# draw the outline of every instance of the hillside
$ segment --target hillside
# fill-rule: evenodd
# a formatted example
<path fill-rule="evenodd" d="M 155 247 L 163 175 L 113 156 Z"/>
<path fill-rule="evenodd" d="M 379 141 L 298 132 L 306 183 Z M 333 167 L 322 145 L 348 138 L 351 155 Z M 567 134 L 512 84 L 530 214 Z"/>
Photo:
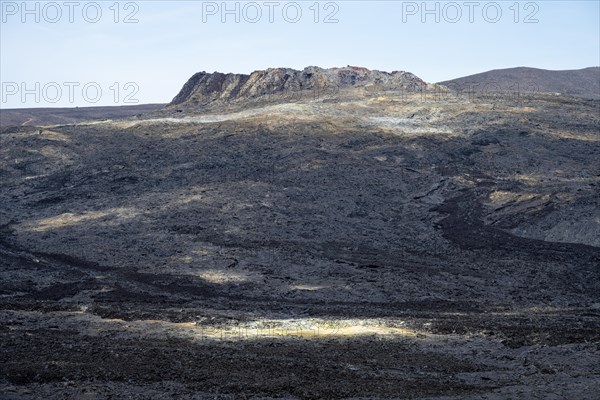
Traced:
<path fill-rule="evenodd" d="M 273 399 L 387 399 L 460 400 L 532 398 L 595 399 L 599 390 L 600 297 L 599 100 L 535 93 L 521 97 L 451 96 L 442 98 L 412 74 L 345 69 L 296 71 L 275 69 L 249 75 L 195 74 L 167 108 L 127 118 L 36 126 L 0 128 L 0 392 L 8 398 Z M 322 96 L 284 96 L 325 86 L 332 82 L 341 89 Z"/>
<path fill-rule="evenodd" d="M 473 90 L 481 94 L 497 91 L 508 93 L 514 92 L 529 93 L 553 93 L 590 98 L 600 98 L 600 67 L 593 67 L 582 69 L 557 71 L 523 67 L 518 68 L 498 69 L 441 82 L 438 83 L 454 90 Z"/>

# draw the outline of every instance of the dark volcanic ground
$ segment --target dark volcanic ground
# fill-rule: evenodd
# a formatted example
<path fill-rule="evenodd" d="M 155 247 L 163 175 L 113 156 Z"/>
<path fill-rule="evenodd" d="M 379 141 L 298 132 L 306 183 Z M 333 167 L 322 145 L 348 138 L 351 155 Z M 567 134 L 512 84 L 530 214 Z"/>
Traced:
<path fill-rule="evenodd" d="M 76 107 L 78 108 L 32 108 L 10 109 L 0 109 L 0 127 L 23 126 L 52 125 L 55 124 L 71 124 L 91 120 L 102 120 L 129 117 L 162 109 L 166 105 L 162 104 L 144 104 L 140 105 L 116 106 Z"/>
<path fill-rule="evenodd" d="M 599 101 L 533 94 L 519 99 L 487 98 L 461 99 L 385 93 L 369 97 L 259 105 L 201 116 L 195 111 L 154 113 L 151 117 L 55 126 L 4 128 L 0 136 L 0 176 L 2 180 L 0 220 L 0 398 L 261 398 L 594 399 L 600 389 L 600 326 Z"/>

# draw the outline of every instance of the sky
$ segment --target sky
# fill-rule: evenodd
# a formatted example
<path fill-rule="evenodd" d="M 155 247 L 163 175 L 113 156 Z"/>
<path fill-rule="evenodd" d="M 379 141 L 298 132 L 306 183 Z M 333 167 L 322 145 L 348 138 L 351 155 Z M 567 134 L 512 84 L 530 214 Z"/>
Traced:
<path fill-rule="evenodd" d="M 600 65 L 600 1 L 329 1 L 118 1 L 0 1 L 0 54 L 1 108 L 62 107 L 163 103 L 170 102 L 190 76 L 199 71 L 247 73 L 271 67 L 303 68 L 312 65 L 323 67 L 359 66 L 386 71 L 402 70 L 411 72 L 428 82 L 437 82 L 494 69 L 524 66 L 557 70 L 576 69 Z"/>

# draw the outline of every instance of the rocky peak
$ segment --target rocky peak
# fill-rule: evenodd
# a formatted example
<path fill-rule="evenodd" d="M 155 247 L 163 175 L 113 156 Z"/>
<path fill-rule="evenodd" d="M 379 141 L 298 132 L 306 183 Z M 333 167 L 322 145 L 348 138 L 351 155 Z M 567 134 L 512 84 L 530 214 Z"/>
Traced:
<path fill-rule="evenodd" d="M 309 93 L 333 96 L 340 90 L 354 88 L 370 88 L 378 90 L 419 90 L 425 87 L 426 83 L 416 76 L 408 72 L 400 71 L 387 72 L 352 66 L 325 69 L 314 66 L 309 66 L 300 71 L 289 68 L 270 68 L 265 70 L 255 71 L 250 74 L 215 73 L 200 72 L 193 75 L 169 105 L 189 104 L 194 105 L 203 105 L 215 102 L 234 102 L 247 100 L 260 99 L 266 96 L 274 96 L 283 98 L 301 93 Z"/>

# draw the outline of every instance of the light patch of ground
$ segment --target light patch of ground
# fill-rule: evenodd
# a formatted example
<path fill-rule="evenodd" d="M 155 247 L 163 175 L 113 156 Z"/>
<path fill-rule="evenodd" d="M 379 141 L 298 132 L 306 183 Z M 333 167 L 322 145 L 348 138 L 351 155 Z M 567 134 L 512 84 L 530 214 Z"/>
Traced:
<path fill-rule="evenodd" d="M 63 133 L 51 130 L 43 130 L 42 132 L 42 136 L 47 139 L 49 140 L 66 142 L 67 143 L 71 142 L 71 138 Z"/>
<path fill-rule="evenodd" d="M 562 139 L 571 139 L 587 141 L 594 142 L 600 141 L 600 133 L 580 133 L 565 131 L 553 131 L 549 133 L 551 136 Z"/>
<path fill-rule="evenodd" d="M 264 117 L 276 115 L 280 118 L 289 119 L 293 118 L 298 119 L 314 119 L 315 115 L 322 116 L 325 114 L 332 116 L 339 115 L 339 111 L 336 112 L 332 107 L 325 107 L 317 103 L 287 103 L 254 108 L 242 111 L 234 112 L 223 114 L 204 114 L 191 116 L 152 118 L 134 120 L 118 121 L 109 120 L 103 121 L 92 121 L 78 124 L 84 126 L 101 124 L 112 125 L 121 128 L 129 128 L 142 125 L 171 124 L 206 124 L 230 121 L 240 121 L 262 116 Z"/>
<path fill-rule="evenodd" d="M 523 114 L 536 112 L 537 110 L 536 108 L 525 106 L 521 107 L 512 107 L 508 109 L 507 108 L 507 112 L 517 114 Z"/>
<path fill-rule="evenodd" d="M 228 272 L 213 269 L 209 270 L 203 271 L 198 274 L 202 279 L 212 283 L 221 284 L 236 283 L 245 282 L 249 280 L 248 276 L 238 273 Z"/>
<path fill-rule="evenodd" d="M 299 285 L 292 285 L 291 284 L 290 289 L 297 290 L 312 291 L 316 291 L 327 288 L 327 286 L 319 285 L 317 285 L 297 284 Z"/>
<path fill-rule="evenodd" d="M 540 196 L 539 194 L 531 193 L 520 193 L 504 191 L 495 191 L 489 194 L 489 199 L 496 205 L 500 205 L 505 204 L 509 202 L 517 202 L 528 201 L 536 198 Z M 548 200 L 548 195 L 542 196 L 540 200 Z"/>
<path fill-rule="evenodd" d="M 150 338 L 175 337 L 197 340 L 222 340 L 233 341 L 271 338 L 292 339 L 297 338 L 310 339 L 373 336 L 396 338 L 423 336 L 423 332 L 404 327 L 404 322 L 399 320 L 368 319 L 334 319 L 312 318 L 277 319 L 259 318 L 247 321 L 227 321 L 216 324 L 204 317 L 199 317 L 199 321 L 178 323 L 161 320 L 143 320 L 125 321 L 121 319 L 104 318 L 87 313 L 84 308 L 78 312 L 58 312 L 42 315 L 37 312 L 24 312 L 20 318 L 23 323 L 19 325 L 11 325 L 9 329 L 13 330 L 28 329 L 30 324 L 34 324 L 40 328 L 50 328 L 59 322 L 63 328 L 77 331 L 84 335 L 97 336 L 110 336 L 123 339 L 134 337 Z M 10 313 L 3 312 L 5 319 Z"/>
<path fill-rule="evenodd" d="M 432 135 L 438 135 L 442 134 L 447 135 L 461 135 L 458 133 L 454 133 L 451 129 L 443 127 L 438 127 L 425 124 L 422 121 L 405 118 L 391 117 L 367 117 L 363 119 L 363 123 L 367 126 L 372 127 L 376 127 L 384 131 L 391 133 L 405 136 Z"/>
<path fill-rule="evenodd" d="M 79 214 L 68 213 L 64 213 L 54 217 L 45 218 L 35 221 L 24 222 L 20 227 L 21 229 L 26 231 L 41 232 L 67 227 L 85 222 L 89 222 L 107 218 L 130 219 L 136 217 L 139 213 L 136 209 L 120 207 L 103 211 L 92 211 Z"/>
<path fill-rule="evenodd" d="M 550 180 L 554 182 L 575 183 L 587 183 L 600 182 L 600 178 L 594 177 L 575 177 L 571 176 L 562 178 L 562 177 L 556 175 L 534 174 L 516 174 L 510 179 L 523 183 L 530 185 L 536 185 Z"/>

